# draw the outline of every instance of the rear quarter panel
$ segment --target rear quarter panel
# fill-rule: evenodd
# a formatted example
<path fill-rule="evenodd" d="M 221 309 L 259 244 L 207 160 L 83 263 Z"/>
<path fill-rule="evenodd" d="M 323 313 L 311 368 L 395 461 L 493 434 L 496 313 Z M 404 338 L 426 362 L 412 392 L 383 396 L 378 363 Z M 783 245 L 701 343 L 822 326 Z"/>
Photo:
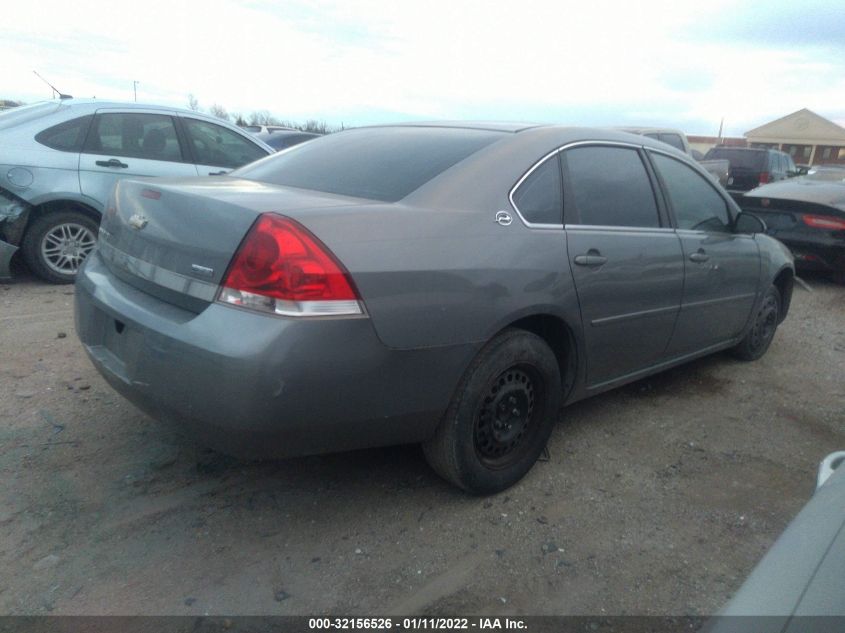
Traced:
<path fill-rule="evenodd" d="M 494 222 L 496 207 L 488 212 L 424 209 L 396 204 L 348 213 L 314 213 L 299 219 L 324 241 L 348 268 L 361 294 L 379 337 L 388 347 L 406 349 L 484 342 L 516 319 L 534 314 L 551 314 L 561 318 L 572 327 L 581 322 L 568 263 L 564 231 L 529 229 L 517 219 L 507 228 Z M 497 208 L 510 209 L 504 202 Z"/>

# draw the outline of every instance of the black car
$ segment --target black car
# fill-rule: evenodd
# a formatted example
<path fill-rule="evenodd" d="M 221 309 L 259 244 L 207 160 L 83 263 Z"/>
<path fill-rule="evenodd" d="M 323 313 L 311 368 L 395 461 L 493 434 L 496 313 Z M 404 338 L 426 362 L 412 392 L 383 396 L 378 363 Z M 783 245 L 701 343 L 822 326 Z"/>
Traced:
<path fill-rule="evenodd" d="M 767 226 L 767 233 L 786 244 L 794 254 L 796 266 L 808 270 L 828 271 L 839 283 L 845 283 L 845 168 L 826 167 L 822 168 L 812 168 L 808 175 L 759 187 L 747 192 L 739 198 L 738 202 L 743 210 L 754 214 L 764 220 Z"/>
<path fill-rule="evenodd" d="M 319 134 L 294 130 L 277 130 L 254 135 L 278 152 L 293 146 L 320 136 Z"/>
<path fill-rule="evenodd" d="M 798 174 L 797 169 L 791 157 L 787 154 L 777 150 L 757 148 L 742 148 L 722 146 L 718 146 L 709 150 L 705 156 L 705 160 L 718 159 L 727 159 L 730 165 L 726 188 L 730 192 L 743 192 L 768 183 L 776 182 Z"/>

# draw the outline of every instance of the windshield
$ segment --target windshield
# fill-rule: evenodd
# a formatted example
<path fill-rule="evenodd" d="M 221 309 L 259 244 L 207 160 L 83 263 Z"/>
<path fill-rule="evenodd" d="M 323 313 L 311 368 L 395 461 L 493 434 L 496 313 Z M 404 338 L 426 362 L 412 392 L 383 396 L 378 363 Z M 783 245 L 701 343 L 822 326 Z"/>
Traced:
<path fill-rule="evenodd" d="M 56 100 L 51 102 L 41 102 L 29 105 L 20 106 L 1 112 L 0 113 L 0 129 L 6 129 L 41 117 L 54 112 L 61 107 L 61 103 Z"/>
<path fill-rule="evenodd" d="M 457 128 L 408 127 L 365 128 L 328 135 L 308 142 L 232 173 L 241 178 L 355 197 L 391 202 L 401 199 L 450 167 L 503 136 L 502 132 Z"/>

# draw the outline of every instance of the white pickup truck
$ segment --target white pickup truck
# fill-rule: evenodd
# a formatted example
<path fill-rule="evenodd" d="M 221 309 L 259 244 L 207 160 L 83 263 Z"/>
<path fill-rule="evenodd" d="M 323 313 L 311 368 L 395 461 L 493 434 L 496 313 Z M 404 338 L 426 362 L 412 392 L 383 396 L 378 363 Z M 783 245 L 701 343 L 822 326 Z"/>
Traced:
<path fill-rule="evenodd" d="M 618 130 L 645 136 L 668 144 L 682 151 L 697 160 L 706 171 L 723 186 L 726 186 L 730 165 L 728 160 L 720 159 L 704 160 L 702 154 L 692 149 L 685 134 L 680 130 L 668 128 L 644 127 L 619 127 Z"/>

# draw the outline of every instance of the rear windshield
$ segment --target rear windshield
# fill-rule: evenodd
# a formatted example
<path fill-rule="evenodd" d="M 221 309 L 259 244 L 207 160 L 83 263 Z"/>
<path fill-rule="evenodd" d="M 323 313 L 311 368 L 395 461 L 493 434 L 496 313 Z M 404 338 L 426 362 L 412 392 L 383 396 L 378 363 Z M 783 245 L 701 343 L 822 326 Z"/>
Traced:
<path fill-rule="evenodd" d="M 705 157 L 707 160 L 714 159 L 727 159 L 732 167 L 736 167 L 757 170 L 763 169 L 766 154 L 765 150 L 757 151 L 740 149 L 718 148 L 713 148 L 707 152 Z"/>
<path fill-rule="evenodd" d="M 327 135 L 296 146 L 290 150 L 232 172 L 232 176 L 275 184 L 355 197 L 394 202 L 403 198 L 450 167 L 482 148 L 502 138 L 502 132 L 453 128 L 413 127 L 386 127 L 382 128 L 365 128 Z"/>
<path fill-rule="evenodd" d="M 0 129 L 6 129 L 41 117 L 45 115 L 50 114 L 58 110 L 61 106 L 60 102 L 54 101 L 52 102 L 42 102 L 34 104 L 16 107 L 0 112 Z"/>

